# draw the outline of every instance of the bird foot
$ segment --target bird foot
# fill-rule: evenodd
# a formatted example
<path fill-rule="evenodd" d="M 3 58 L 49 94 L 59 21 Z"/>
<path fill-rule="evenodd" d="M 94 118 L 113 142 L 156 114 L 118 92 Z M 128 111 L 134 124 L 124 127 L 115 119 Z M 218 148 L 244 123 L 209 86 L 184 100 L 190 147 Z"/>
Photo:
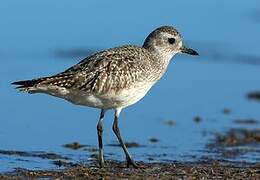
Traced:
<path fill-rule="evenodd" d="M 104 163 L 99 163 L 99 168 L 104 168 Z"/>
<path fill-rule="evenodd" d="M 127 160 L 127 168 L 131 167 L 130 166 L 130 165 L 137 169 L 138 168 L 140 167 L 130 158 L 128 159 Z"/>

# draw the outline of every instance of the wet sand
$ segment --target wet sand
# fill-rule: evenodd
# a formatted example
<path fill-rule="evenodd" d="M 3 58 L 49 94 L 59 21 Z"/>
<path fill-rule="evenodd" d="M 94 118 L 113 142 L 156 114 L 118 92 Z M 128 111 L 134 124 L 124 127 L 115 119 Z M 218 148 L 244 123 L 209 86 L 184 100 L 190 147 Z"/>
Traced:
<path fill-rule="evenodd" d="M 121 162 L 111 161 L 106 162 L 106 167 L 101 169 L 96 167 L 96 164 L 87 165 L 83 165 L 79 164 L 69 165 L 63 169 L 49 170 L 35 170 L 35 171 L 23 169 L 18 169 L 13 172 L 0 175 L 0 179 L 20 179 L 43 178 L 49 178 L 54 179 L 58 178 L 63 179 L 73 178 L 82 179 L 113 179 L 117 178 L 122 179 L 128 178 L 126 179 L 156 179 L 160 178 L 167 179 L 231 179 L 260 179 L 260 164 L 249 165 L 245 164 L 242 166 L 227 164 L 225 162 L 217 161 L 213 161 L 190 163 L 177 163 L 179 162 L 171 163 L 148 163 L 138 162 L 141 168 L 137 169 L 131 168 L 125 168 L 125 164 Z"/>
<path fill-rule="evenodd" d="M 260 129 L 254 129 L 250 130 L 246 129 L 231 129 L 224 133 L 219 133 L 215 134 L 214 138 L 211 142 L 207 144 L 206 149 L 212 152 L 216 152 L 220 158 L 216 158 L 204 157 L 192 162 L 184 162 L 178 161 L 154 163 L 141 162 L 137 162 L 140 168 L 136 169 L 132 168 L 126 168 L 126 163 L 113 160 L 106 161 L 106 168 L 98 168 L 97 157 L 93 156 L 91 162 L 87 164 L 72 161 L 68 157 L 53 153 L 43 152 L 32 152 L 8 150 L 0 150 L 0 154 L 19 157 L 37 157 L 43 159 L 47 159 L 57 167 L 50 170 L 32 170 L 20 168 L 10 172 L 5 172 L 0 174 L 0 179 L 14 179 L 49 178 L 54 179 L 58 178 L 65 179 L 71 178 L 98 179 L 112 179 L 116 178 L 125 179 L 155 179 L 159 178 L 168 179 L 238 179 L 260 179 L 260 165 L 258 160 L 257 163 L 253 163 L 230 161 L 225 160 L 225 158 L 234 158 L 239 155 L 251 152 L 258 151 L 258 148 L 260 140 Z M 63 147 L 75 150 L 86 147 L 88 145 L 83 145 L 78 142 L 74 142 L 63 145 Z M 257 121 L 240 119 L 235 121 L 236 123 L 255 124 L 259 122 Z M 140 147 L 141 145 L 130 142 L 128 146 Z M 89 148 L 94 156 L 96 154 L 97 149 Z M 111 146 L 117 146 L 117 144 L 111 144 Z M 251 144 L 253 148 L 248 148 Z M 156 140 L 151 139 L 152 142 Z"/>

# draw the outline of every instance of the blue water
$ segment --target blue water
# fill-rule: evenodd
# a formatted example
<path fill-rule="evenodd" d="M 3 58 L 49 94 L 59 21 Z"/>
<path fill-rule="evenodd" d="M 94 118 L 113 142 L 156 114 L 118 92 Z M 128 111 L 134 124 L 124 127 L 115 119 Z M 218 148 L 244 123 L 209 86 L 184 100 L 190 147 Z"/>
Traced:
<path fill-rule="evenodd" d="M 186 45 L 196 50 L 200 53 L 199 57 L 179 55 L 172 61 L 165 75 L 157 85 L 140 102 L 122 111 L 120 119 L 120 125 L 123 136 L 128 141 L 138 142 L 146 147 L 129 149 L 136 160 L 148 161 L 148 157 L 153 157 L 159 161 L 177 160 L 188 161 L 193 157 L 208 156 L 204 151 L 206 143 L 211 139 L 211 135 L 203 135 L 203 132 L 222 132 L 234 126 L 232 120 L 236 118 L 253 118 L 260 119 L 259 103 L 246 100 L 246 95 L 250 90 L 260 90 L 260 80 L 259 76 L 260 68 L 259 37 L 260 25 L 257 15 L 260 10 L 260 2 L 256 0 L 246 1 L 242 0 L 196 1 L 183 2 L 177 1 L 160 1 L 156 2 L 146 1 L 76 1 L 21 1 L 15 0 L 2 2 L 0 8 L 0 66 L 0 111 L 1 117 L 0 136 L 1 150 L 41 151 L 52 152 L 68 156 L 77 162 L 81 161 L 88 162 L 91 154 L 85 150 L 74 151 L 65 149 L 61 145 L 75 141 L 95 147 L 97 143 L 96 130 L 96 125 L 100 110 L 76 106 L 60 99 L 41 94 L 33 95 L 18 92 L 9 84 L 13 81 L 49 75 L 62 71 L 95 51 L 124 44 L 133 44 L 142 45 L 144 38 L 155 28 L 162 25 L 174 25 L 182 34 Z M 0 171 L 7 171 L 17 167 L 32 168 L 49 168 L 56 167 L 46 160 L 34 158 L 17 157 L 0 155 Z M 113 115 L 111 112 L 106 114 L 104 138 L 105 145 L 117 141 L 111 130 Z M 105 154 L 114 153 L 109 159 L 124 160 L 121 148 L 105 146 Z M 256 162 L 257 152 L 236 159 L 243 161 Z M 230 108 L 233 112 L 228 116 L 221 113 L 223 108 Z M 197 124 L 193 122 L 193 118 L 198 115 L 202 118 L 202 122 Z M 174 120 L 177 125 L 171 126 L 163 124 L 168 120 Z M 159 143 L 152 144 L 148 141 L 153 137 L 159 138 Z M 257 64 L 252 65 L 250 57 L 256 57 Z M 236 57 L 243 56 L 242 60 Z"/>

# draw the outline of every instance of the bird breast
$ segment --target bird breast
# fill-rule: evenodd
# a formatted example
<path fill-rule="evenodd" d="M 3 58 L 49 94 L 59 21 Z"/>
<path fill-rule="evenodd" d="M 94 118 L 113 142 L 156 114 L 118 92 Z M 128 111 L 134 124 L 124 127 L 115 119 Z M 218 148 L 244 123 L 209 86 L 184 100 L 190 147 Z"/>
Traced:
<path fill-rule="evenodd" d="M 64 98 L 74 104 L 92 107 L 105 109 L 109 109 L 121 107 L 126 107 L 135 103 L 144 97 L 145 95 L 153 85 L 155 83 L 139 83 L 134 86 L 135 87 L 124 88 L 118 91 L 110 91 L 104 94 L 97 94 L 89 93 L 82 91 L 69 90 L 69 91 L 65 96 L 63 93 Z"/>

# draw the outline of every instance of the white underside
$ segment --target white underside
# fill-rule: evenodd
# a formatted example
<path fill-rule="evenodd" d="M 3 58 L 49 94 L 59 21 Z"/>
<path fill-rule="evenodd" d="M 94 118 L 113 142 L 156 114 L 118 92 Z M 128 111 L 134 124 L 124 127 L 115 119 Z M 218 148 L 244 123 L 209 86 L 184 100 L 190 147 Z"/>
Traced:
<path fill-rule="evenodd" d="M 43 93 L 62 98 L 67 100 L 73 103 L 74 104 L 92 107 L 104 109 L 121 108 L 126 107 L 135 103 L 144 97 L 146 93 L 147 93 L 154 83 L 147 84 L 141 83 L 140 83 L 133 87 L 127 89 L 123 89 L 117 92 L 113 91 L 105 94 L 93 94 L 87 93 L 83 91 L 77 90 L 72 90 L 64 88 L 56 87 L 57 86 L 49 87 L 45 86 L 37 87 L 37 90 L 34 90 L 34 93 Z"/>

